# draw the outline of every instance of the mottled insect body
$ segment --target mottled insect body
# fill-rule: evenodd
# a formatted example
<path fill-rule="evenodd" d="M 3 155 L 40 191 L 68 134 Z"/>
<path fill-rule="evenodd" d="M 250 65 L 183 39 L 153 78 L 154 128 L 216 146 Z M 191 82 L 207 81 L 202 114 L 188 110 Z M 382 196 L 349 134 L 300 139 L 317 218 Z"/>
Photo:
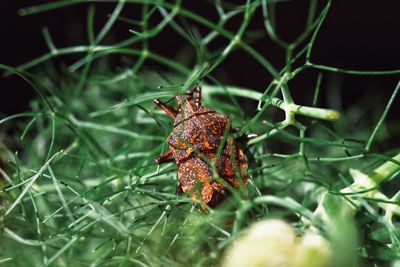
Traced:
<path fill-rule="evenodd" d="M 164 162 L 175 160 L 178 167 L 178 171 L 179 185 L 178 190 L 189 193 L 191 197 L 199 199 L 210 207 L 214 207 L 222 201 L 226 192 L 226 187 L 229 186 L 236 188 L 247 183 L 248 179 L 247 170 L 248 168 L 246 158 L 243 152 L 237 145 L 232 135 L 232 130 L 229 119 L 227 115 L 217 113 L 215 110 L 202 106 L 201 101 L 201 88 L 196 86 L 185 95 L 177 95 L 177 101 L 180 109 L 176 110 L 156 99 L 155 103 L 167 113 L 174 121 L 174 127 L 166 141 L 171 149 L 156 159 L 156 162 L 160 164 Z"/>

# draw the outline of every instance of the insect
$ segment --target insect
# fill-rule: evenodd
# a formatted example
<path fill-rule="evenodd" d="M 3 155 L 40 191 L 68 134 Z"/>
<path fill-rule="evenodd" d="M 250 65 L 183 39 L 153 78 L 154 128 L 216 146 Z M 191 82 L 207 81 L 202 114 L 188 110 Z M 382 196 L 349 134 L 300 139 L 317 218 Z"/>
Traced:
<path fill-rule="evenodd" d="M 195 199 L 200 199 L 202 208 L 205 209 L 205 203 L 210 207 L 215 207 L 223 200 L 228 188 L 237 188 L 246 184 L 249 178 L 247 174 L 248 164 L 242 149 L 238 147 L 237 143 L 233 136 L 234 131 L 231 127 L 229 116 L 221 114 L 210 108 L 203 106 L 201 102 L 201 87 L 196 86 L 183 95 L 176 94 L 176 99 L 180 108 L 176 109 L 169 106 L 157 99 L 154 100 L 155 104 L 163 110 L 168 116 L 174 120 L 174 126 L 172 131 L 165 141 L 171 149 L 155 159 L 156 163 L 161 164 L 166 162 L 175 161 L 178 168 L 178 175 L 179 183 L 177 193 L 185 192 Z"/>

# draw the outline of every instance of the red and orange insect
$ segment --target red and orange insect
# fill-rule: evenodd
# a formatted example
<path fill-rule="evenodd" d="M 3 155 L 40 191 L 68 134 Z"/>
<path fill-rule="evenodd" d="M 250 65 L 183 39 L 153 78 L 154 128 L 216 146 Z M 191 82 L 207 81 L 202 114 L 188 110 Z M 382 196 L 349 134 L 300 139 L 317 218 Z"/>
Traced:
<path fill-rule="evenodd" d="M 201 88 L 196 86 L 184 95 L 177 95 L 176 97 L 179 107 L 177 110 L 156 99 L 154 103 L 167 113 L 174 121 L 174 128 L 167 138 L 166 142 L 169 146 L 170 150 L 155 159 L 158 164 L 175 160 L 178 167 L 178 174 L 179 182 L 178 191 L 182 191 L 188 193 L 192 198 L 199 199 L 204 203 L 211 207 L 217 206 L 224 198 L 228 187 L 237 188 L 241 185 L 245 185 L 249 178 L 247 172 L 248 167 L 245 155 L 233 138 L 231 124 L 228 116 L 223 114 L 217 113 L 215 110 L 202 106 L 201 99 Z"/>

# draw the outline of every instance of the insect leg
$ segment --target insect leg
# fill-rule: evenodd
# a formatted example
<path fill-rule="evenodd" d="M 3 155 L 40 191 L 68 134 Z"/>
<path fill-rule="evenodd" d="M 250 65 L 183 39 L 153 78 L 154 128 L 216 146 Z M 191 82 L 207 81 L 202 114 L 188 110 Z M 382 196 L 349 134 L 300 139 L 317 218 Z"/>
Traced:
<path fill-rule="evenodd" d="M 165 162 L 170 162 L 174 161 L 173 154 L 173 152 L 172 151 L 168 151 L 166 152 L 155 159 L 155 162 L 158 164 L 167 163 Z"/>
<path fill-rule="evenodd" d="M 157 106 L 163 110 L 166 114 L 174 120 L 175 120 L 176 117 L 178 113 L 175 109 L 169 106 L 162 102 L 158 99 L 155 99 L 154 102 Z"/>
<path fill-rule="evenodd" d="M 258 134 L 252 133 L 251 134 L 243 135 L 241 135 L 235 139 L 236 141 L 240 143 L 249 141 L 250 140 L 254 138 L 258 137 Z M 232 133 L 236 133 L 240 131 L 242 129 L 238 127 L 231 129 Z"/>
<path fill-rule="evenodd" d="M 183 190 L 182 186 L 179 182 L 179 184 L 176 190 L 176 195 L 182 195 L 184 191 Z"/>
<path fill-rule="evenodd" d="M 258 137 L 258 134 L 252 133 L 250 134 L 249 134 L 241 136 L 237 139 L 235 139 L 239 142 L 249 141 L 250 140 L 254 138 Z"/>

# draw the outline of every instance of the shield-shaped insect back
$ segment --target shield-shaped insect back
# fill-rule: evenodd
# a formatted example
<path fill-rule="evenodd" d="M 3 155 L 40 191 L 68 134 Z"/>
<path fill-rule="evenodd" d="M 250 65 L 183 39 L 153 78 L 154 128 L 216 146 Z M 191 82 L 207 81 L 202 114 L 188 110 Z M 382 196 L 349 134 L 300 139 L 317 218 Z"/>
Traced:
<path fill-rule="evenodd" d="M 176 109 L 166 105 L 156 98 L 155 103 L 169 115 L 174 121 L 174 125 L 172 130 L 166 141 L 171 149 L 156 159 L 157 164 L 174 160 L 178 168 L 178 177 L 179 181 L 178 192 L 185 192 L 193 198 L 199 200 L 203 210 L 206 206 L 215 207 L 223 201 L 228 193 L 234 190 L 242 190 L 247 183 L 249 178 L 247 172 L 248 168 L 246 156 L 233 137 L 234 130 L 232 129 L 230 119 L 227 115 L 218 113 L 213 109 L 203 106 L 201 102 L 201 86 L 196 86 L 184 94 L 175 96 L 179 107 Z"/>

